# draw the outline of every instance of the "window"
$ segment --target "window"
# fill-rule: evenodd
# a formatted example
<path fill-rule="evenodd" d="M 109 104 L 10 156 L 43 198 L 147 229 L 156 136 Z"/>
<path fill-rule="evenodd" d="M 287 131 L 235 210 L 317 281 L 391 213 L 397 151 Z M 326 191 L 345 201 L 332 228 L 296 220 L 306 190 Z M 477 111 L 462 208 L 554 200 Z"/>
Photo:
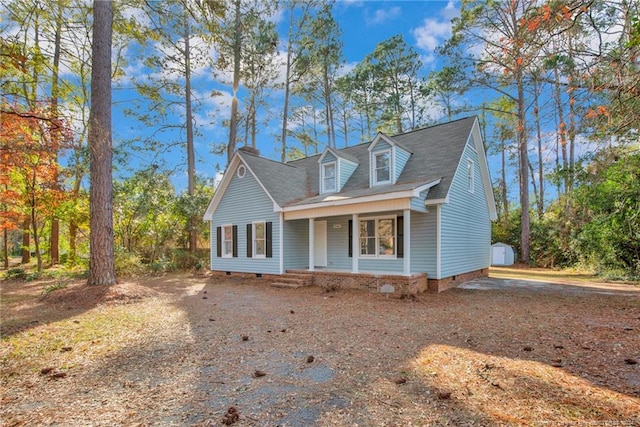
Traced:
<path fill-rule="evenodd" d="M 242 178 L 244 177 L 246 173 L 246 169 L 244 165 L 240 165 L 237 170 L 237 174 L 238 178 Z"/>
<path fill-rule="evenodd" d="M 471 193 L 475 192 L 474 191 L 474 165 L 473 161 L 469 160 L 467 163 L 467 170 L 468 190 Z"/>
<path fill-rule="evenodd" d="M 222 228 L 222 257 L 234 257 L 234 242 L 233 238 L 234 234 L 232 225 L 223 225 Z"/>
<path fill-rule="evenodd" d="M 378 153 L 375 153 L 373 157 L 374 159 L 374 178 L 373 183 L 376 184 L 387 183 L 391 181 L 390 168 L 390 162 L 391 154 L 389 150 Z"/>
<path fill-rule="evenodd" d="M 336 162 L 331 163 L 323 164 L 323 173 L 322 182 L 323 186 L 322 191 L 323 193 L 328 192 L 333 192 L 337 191 L 336 184 Z"/>
<path fill-rule="evenodd" d="M 266 237 L 265 222 L 260 222 L 256 223 L 253 223 L 253 251 L 254 257 L 265 257 L 266 253 Z"/>
<path fill-rule="evenodd" d="M 381 218 L 361 220 L 359 223 L 360 251 L 360 255 L 366 257 L 392 257 L 396 255 L 396 217 L 390 218 Z"/>

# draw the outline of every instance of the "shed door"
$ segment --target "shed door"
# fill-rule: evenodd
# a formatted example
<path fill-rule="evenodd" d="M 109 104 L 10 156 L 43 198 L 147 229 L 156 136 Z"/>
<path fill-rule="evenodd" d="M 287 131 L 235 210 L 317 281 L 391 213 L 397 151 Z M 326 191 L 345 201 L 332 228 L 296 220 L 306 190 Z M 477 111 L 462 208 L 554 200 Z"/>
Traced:
<path fill-rule="evenodd" d="M 327 267 L 327 221 L 314 221 L 314 266 L 321 267 Z"/>
<path fill-rule="evenodd" d="M 503 246 L 496 246 L 492 248 L 492 264 L 495 265 L 505 265 L 506 263 L 506 253 L 507 247 Z"/>

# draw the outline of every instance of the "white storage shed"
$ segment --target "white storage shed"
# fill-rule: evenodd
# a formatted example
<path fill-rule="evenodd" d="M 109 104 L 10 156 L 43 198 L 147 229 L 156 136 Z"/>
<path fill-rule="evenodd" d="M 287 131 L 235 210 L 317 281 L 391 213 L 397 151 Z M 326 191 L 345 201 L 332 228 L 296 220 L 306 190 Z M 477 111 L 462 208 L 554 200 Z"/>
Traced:
<path fill-rule="evenodd" d="M 498 242 L 491 245 L 491 265 L 496 266 L 506 266 L 513 265 L 515 261 L 515 249 L 511 246 L 507 244 Z"/>

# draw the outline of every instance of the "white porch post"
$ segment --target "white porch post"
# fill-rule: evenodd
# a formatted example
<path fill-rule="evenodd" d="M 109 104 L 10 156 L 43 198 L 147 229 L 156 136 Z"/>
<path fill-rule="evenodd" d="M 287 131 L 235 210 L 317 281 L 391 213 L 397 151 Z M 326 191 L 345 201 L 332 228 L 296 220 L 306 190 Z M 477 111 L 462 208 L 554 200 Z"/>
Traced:
<path fill-rule="evenodd" d="M 314 271 L 314 218 L 309 218 L 309 250 L 308 248 L 309 256 L 309 271 Z"/>
<path fill-rule="evenodd" d="M 411 255 L 410 250 L 411 242 L 410 238 L 411 238 L 410 228 L 411 222 L 411 209 L 404 209 L 403 230 L 403 234 L 404 238 L 403 245 L 403 271 L 405 275 L 410 275 L 411 271 L 411 267 L 410 262 Z"/>
<path fill-rule="evenodd" d="M 359 269 L 358 263 L 359 249 L 359 225 L 358 218 L 359 218 L 358 214 L 353 214 L 352 217 L 352 273 L 358 273 Z"/>
<path fill-rule="evenodd" d="M 280 211 L 279 216 L 279 274 L 284 274 L 284 213 Z"/>

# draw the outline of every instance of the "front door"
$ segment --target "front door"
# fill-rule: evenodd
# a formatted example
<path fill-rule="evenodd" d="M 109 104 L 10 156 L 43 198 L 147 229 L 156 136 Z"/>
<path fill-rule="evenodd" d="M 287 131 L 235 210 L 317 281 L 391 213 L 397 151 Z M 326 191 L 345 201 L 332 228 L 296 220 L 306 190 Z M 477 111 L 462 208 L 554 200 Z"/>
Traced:
<path fill-rule="evenodd" d="M 314 267 L 327 267 L 327 221 L 314 221 Z"/>

